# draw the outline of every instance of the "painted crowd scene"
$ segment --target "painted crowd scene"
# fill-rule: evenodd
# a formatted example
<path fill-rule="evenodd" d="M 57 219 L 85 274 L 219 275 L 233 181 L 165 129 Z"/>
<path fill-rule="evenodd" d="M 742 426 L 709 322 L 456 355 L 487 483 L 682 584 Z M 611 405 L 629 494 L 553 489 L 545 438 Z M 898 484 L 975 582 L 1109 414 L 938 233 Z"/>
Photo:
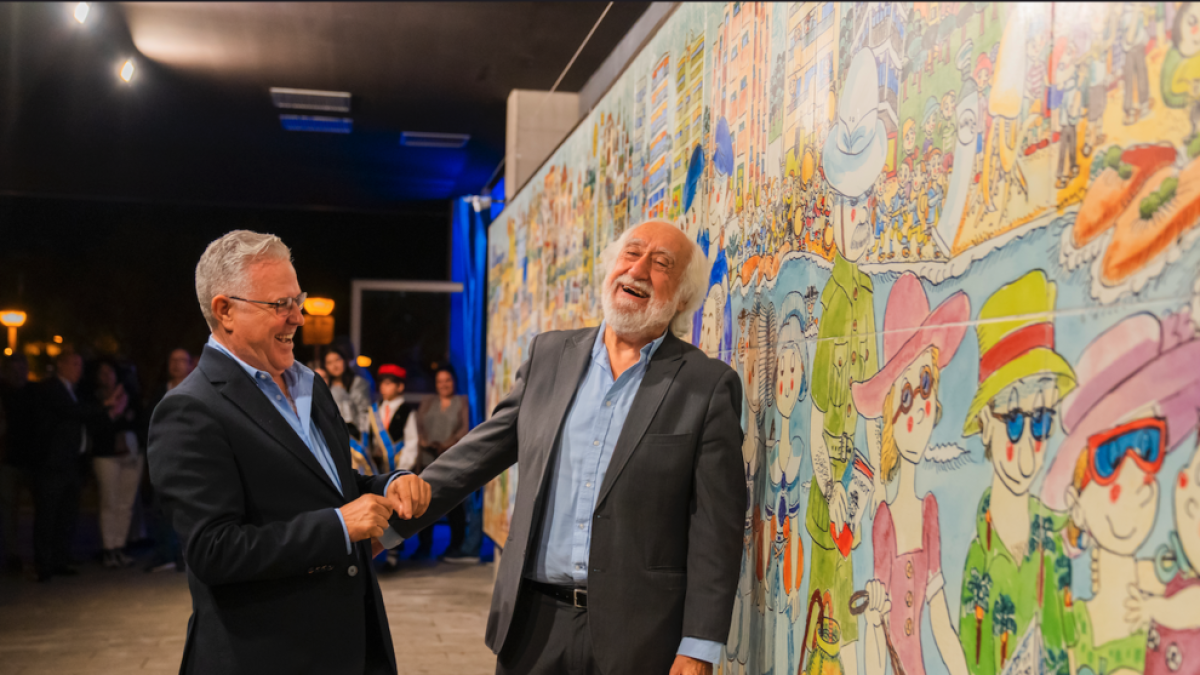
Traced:
<path fill-rule="evenodd" d="M 713 263 L 707 295 L 685 339 L 735 368 L 743 381 L 744 554 L 732 626 L 717 672 L 724 674 L 1088 675 L 1200 673 L 1200 245 L 1200 3 L 805 2 L 682 4 L 669 16 L 605 96 L 506 207 L 489 231 L 488 405 L 506 394 L 533 335 L 600 323 L 600 252 L 627 228 L 651 217 L 676 223 Z M 512 470 L 488 489 L 486 528 L 502 542 L 518 476 Z"/>

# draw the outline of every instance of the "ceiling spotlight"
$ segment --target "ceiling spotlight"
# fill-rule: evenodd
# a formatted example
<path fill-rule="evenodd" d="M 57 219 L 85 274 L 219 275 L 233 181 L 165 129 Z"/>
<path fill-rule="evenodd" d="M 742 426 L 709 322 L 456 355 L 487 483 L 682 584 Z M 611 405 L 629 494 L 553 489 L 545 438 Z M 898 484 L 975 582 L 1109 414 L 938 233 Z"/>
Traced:
<path fill-rule="evenodd" d="M 73 14 L 74 18 L 81 24 L 85 22 L 89 13 L 90 8 L 88 3 L 84 2 L 79 2 L 75 7 Z"/>
<path fill-rule="evenodd" d="M 127 60 L 124 64 L 120 72 L 121 78 L 126 82 L 130 82 L 134 73 L 134 65 L 132 60 Z"/>

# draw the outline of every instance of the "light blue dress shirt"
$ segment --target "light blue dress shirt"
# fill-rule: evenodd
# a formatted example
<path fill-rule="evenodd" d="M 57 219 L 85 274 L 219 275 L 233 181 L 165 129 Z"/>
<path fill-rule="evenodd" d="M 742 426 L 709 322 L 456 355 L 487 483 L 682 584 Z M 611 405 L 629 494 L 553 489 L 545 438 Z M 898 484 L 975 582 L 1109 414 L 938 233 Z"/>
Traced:
<path fill-rule="evenodd" d="M 540 543 L 532 571 L 532 578 L 543 583 L 580 587 L 587 587 L 592 521 L 600 486 L 603 482 L 619 436 L 652 357 L 665 339 L 665 334 L 642 348 L 639 361 L 615 379 L 604 340 L 605 327 L 602 323 L 592 349 L 591 362 L 568 413 L 555 455 Z M 722 643 L 684 637 L 677 653 L 712 663 L 719 659 Z"/>
<path fill-rule="evenodd" d="M 239 358 L 210 335 L 207 346 L 214 348 L 232 359 L 253 379 L 259 390 L 263 393 L 315 457 L 339 492 L 344 494 L 327 442 L 311 414 L 314 378 L 314 372 L 297 361 L 282 374 L 296 409 L 293 409 L 286 396 L 268 373 L 254 368 Z M 347 555 L 353 551 L 344 518 L 339 509 L 333 509 L 340 522 L 345 536 Z M 386 546 L 398 540 L 403 541 L 389 528 L 381 539 Z"/>

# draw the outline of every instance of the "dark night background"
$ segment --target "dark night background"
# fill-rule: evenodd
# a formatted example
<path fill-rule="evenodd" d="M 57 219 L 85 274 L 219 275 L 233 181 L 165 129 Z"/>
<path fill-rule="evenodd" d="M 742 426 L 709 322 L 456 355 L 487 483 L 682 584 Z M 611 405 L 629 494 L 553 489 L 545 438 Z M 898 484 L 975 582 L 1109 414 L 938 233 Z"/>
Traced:
<path fill-rule="evenodd" d="M 144 386 L 156 380 L 169 350 L 183 346 L 196 354 L 209 335 L 194 293 L 194 268 L 208 242 L 235 228 L 277 234 L 291 247 L 301 287 L 312 295 L 334 299 L 337 335 L 349 332 L 351 278 L 410 279 L 445 279 L 449 277 L 448 202 L 415 203 L 393 213 L 381 213 L 124 203 L 0 196 L 0 307 L 19 306 L 29 312 L 29 321 L 20 332 L 21 342 L 46 341 L 57 335 L 86 355 L 114 353 L 136 363 Z M 312 349 L 297 344 L 297 356 L 308 360 Z M 364 342 L 370 338 L 371 323 L 364 321 Z"/>
<path fill-rule="evenodd" d="M 504 155 L 506 100 L 511 89 L 549 90 L 604 11 L 606 2 L 299 3 L 93 3 L 86 23 L 72 19 L 73 3 L 0 3 L 0 309 L 25 309 L 30 321 L 20 332 L 21 343 L 62 337 L 85 355 L 113 354 L 135 362 L 144 385 L 159 378 L 166 353 L 179 345 L 196 352 L 207 336 L 192 284 L 195 264 L 209 241 L 240 227 L 278 235 L 292 248 L 301 287 L 312 295 L 334 298 L 337 335 L 349 334 L 351 279 L 448 280 L 451 203 L 461 196 L 486 192 Z M 558 89 L 579 91 L 650 3 L 614 3 Z M 350 113 L 282 111 L 272 105 L 270 86 L 350 92 Z M 364 316 L 363 349 L 388 343 L 387 331 L 413 331 L 430 308 L 385 306 L 374 324 Z M 354 121 L 349 135 L 283 131 L 279 113 L 346 115 Z M 470 134 L 463 148 L 417 148 L 400 144 L 404 131 Z M 126 58 L 137 63 L 131 83 L 116 76 Z M 297 356 L 308 360 L 311 349 L 297 344 Z M 400 355 L 370 354 L 377 364 Z M 428 366 L 438 355 L 423 354 Z"/>

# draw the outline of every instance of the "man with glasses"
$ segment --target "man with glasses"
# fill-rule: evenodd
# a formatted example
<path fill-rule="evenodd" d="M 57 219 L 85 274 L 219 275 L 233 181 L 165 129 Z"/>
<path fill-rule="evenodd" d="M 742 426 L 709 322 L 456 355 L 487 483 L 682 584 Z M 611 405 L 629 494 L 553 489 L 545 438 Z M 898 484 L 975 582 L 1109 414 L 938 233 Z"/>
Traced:
<path fill-rule="evenodd" d="M 148 454 L 152 482 L 183 544 L 193 602 L 181 673 L 257 673 L 262 672 L 397 673 L 391 637 L 371 559 L 382 547 L 380 540 L 396 545 L 386 520 L 393 514 L 405 519 L 421 515 L 429 504 L 429 487 L 417 477 L 403 471 L 365 478 L 352 470 L 348 434 L 327 386 L 292 356 L 295 331 L 304 324 L 303 300 L 289 250 L 276 236 L 234 230 L 209 245 L 195 269 L 199 306 L 212 331 L 196 370 L 164 397 L 152 416 Z"/>
<path fill-rule="evenodd" d="M 1069 565 L 1064 576 L 1058 561 L 1065 555 L 1062 534 L 1067 515 L 1051 511 L 1029 491 L 1045 460 L 1059 401 L 1077 386 L 1072 367 L 1056 351 L 1053 318 L 1057 287 L 1040 271 L 1033 271 L 994 292 L 983 304 L 976 327 L 979 344 L 979 385 L 964 425 L 963 436 L 980 435 L 994 473 L 991 487 L 984 493 L 976 513 L 977 535 L 969 550 L 964 571 L 959 630 L 968 668 L 973 675 L 995 675 L 1027 639 L 1038 637 L 1045 653 L 1065 656 L 1066 647 L 1074 643 L 1074 624 L 1069 620 L 1063 592 L 1069 588 Z M 1040 636 L 1029 635 L 1031 625 L 1037 625 Z"/>

